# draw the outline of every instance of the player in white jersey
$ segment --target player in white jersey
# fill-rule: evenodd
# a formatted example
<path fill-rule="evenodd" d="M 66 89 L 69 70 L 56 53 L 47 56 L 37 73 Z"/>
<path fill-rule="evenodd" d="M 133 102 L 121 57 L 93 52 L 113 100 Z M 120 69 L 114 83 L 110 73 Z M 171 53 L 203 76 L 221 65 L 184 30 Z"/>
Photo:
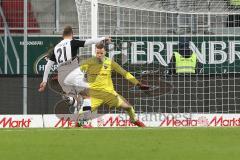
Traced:
<path fill-rule="evenodd" d="M 59 64 L 58 65 L 58 80 L 70 103 L 72 105 L 76 107 L 78 106 L 77 101 L 74 97 L 76 94 L 80 93 L 82 96 L 84 100 L 83 101 L 82 107 L 89 107 L 91 106 L 89 97 L 85 94 L 85 90 L 89 87 L 87 82 L 85 81 L 84 74 L 80 69 L 77 57 L 78 49 L 81 47 L 83 47 L 100 42 L 100 41 L 105 40 L 107 41 L 111 39 L 109 38 L 102 37 L 100 38 L 96 38 L 84 40 L 77 40 L 73 39 L 73 31 L 71 26 L 67 26 L 64 28 L 63 35 L 63 40 L 56 45 L 54 49 L 53 53 L 49 58 L 47 64 L 46 64 L 44 73 L 43 80 L 40 84 L 39 92 L 43 92 L 45 90 L 49 73 L 52 65 L 55 63 Z"/>

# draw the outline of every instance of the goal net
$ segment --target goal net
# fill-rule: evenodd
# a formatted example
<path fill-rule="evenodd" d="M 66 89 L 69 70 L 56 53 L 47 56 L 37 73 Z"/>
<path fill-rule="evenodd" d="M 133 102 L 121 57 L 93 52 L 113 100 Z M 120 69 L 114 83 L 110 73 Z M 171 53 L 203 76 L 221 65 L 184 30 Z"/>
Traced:
<path fill-rule="evenodd" d="M 136 112 L 141 113 L 150 113 L 154 112 L 161 113 L 240 113 L 240 79 L 239 75 L 240 69 L 240 0 L 97 0 L 75 0 L 77 8 L 79 24 L 79 35 L 82 39 L 94 36 L 112 36 L 113 43 L 109 50 L 108 55 L 120 64 L 125 69 L 130 72 L 138 79 L 151 86 L 149 92 L 144 92 L 133 86 L 129 83 L 121 76 L 113 73 L 113 79 L 117 92 L 127 99 L 135 108 Z M 180 61 L 185 60 L 195 61 L 192 55 L 196 55 L 196 63 L 191 69 L 196 73 L 190 73 L 187 71 L 180 72 L 177 68 L 181 68 Z M 102 112 L 109 112 L 108 108 L 104 107 L 99 109 Z M 91 50 L 84 50 L 82 52 L 91 54 Z M 119 112 L 117 109 L 113 112 Z"/>

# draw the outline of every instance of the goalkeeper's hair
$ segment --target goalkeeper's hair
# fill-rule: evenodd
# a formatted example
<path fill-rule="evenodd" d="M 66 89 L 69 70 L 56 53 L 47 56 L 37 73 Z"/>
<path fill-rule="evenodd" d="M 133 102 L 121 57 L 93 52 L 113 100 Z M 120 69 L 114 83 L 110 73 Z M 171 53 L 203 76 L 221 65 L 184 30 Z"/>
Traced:
<path fill-rule="evenodd" d="M 105 48 L 105 44 L 104 41 L 100 41 L 102 42 L 95 43 L 97 44 L 95 45 L 97 49 L 100 49 Z"/>
<path fill-rule="evenodd" d="M 109 43 L 104 40 L 103 41 L 96 43 L 96 46 L 95 44 L 96 49 L 103 49 L 104 48 L 107 52 L 108 50 L 109 46 L 108 48 Z"/>

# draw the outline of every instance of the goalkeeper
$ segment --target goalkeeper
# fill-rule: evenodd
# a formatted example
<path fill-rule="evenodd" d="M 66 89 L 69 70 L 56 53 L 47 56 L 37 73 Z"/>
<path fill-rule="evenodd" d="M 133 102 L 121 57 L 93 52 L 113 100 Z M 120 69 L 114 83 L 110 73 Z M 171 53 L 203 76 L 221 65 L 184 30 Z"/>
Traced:
<path fill-rule="evenodd" d="M 123 108 L 128 114 L 132 123 L 140 127 L 145 127 L 145 126 L 141 121 L 137 120 L 133 106 L 128 103 L 125 99 L 114 90 L 113 83 L 111 77 L 111 73 L 113 70 L 120 74 L 126 79 L 135 85 L 139 85 L 140 89 L 147 90 L 149 89 L 149 87 L 145 85 L 140 83 L 135 77 L 125 70 L 118 64 L 114 61 L 109 58 L 105 57 L 106 52 L 104 42 L 101 42 L 96 44 L 96 57 L 93 57 L 84 61 L 83 62 L 80 66 L 81 70 L 86 73 L 87 77 L 87 82 L 89 83 L 90 87 L 89 94 L 91 98 L 91 111 L 96 111 L 99 106 L 103 104 L 107 104 L 110 107 Z"/>

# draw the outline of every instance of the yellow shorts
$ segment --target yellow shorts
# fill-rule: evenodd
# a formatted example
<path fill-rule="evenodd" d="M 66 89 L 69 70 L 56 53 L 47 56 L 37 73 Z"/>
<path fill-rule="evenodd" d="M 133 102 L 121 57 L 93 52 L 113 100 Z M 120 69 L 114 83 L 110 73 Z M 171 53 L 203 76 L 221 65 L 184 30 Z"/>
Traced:
<path fill-rule="evenodd" d="M 120 107 L 122 103 L 126 101 L 123 97 L 114 91 L 113 92 L 97 91 L 90 91 L 91 103 L 92 111 L 95 111 L 100 105 L 105 104 L 109 106 L 110 107 L 116 107 L 116 108 Z"/>

